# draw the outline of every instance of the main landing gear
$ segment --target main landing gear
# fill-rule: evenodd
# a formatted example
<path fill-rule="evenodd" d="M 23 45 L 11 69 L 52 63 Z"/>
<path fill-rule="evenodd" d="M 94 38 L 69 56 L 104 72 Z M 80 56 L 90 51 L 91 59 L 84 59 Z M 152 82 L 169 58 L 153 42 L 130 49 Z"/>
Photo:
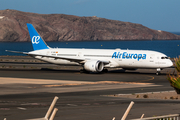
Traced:
<path fill-rule="evenodd" d="M 80 69 L 80 73 L 93 73 L 84 69 Z M 100 72 L 94 72 L 97 73 L 107 73 L 108 71 L 108 69 L 104 69 Z"/>
<path fill-rule="evenodd" d="M 157 70 L 156 75 L 160 75 L 161 73 L 159 72 L 163 69 L 159 68 L 157 68 Z"/>

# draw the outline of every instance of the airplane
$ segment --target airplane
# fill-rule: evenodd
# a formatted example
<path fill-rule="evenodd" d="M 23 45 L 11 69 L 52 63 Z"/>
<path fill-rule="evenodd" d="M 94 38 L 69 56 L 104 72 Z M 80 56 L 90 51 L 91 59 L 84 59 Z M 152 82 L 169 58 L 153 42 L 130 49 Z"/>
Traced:
<path fill-rule="evenodd" d="M 57 48 L 53 48 L 49 47 L 46 43 L 33 26 L 32 24 L 28 23 L 27 22 L 27 26 L 32 44 L 34 51 L 26 52 L 22 52 L 6 50 L 5 51 L 25 54 L 37 59 L 50 63 L 58 65 L 69 65 L 73 66 L 75 65 L 82 66 L 83 70 L 94 73 L 99 73 L 108 68 L 122 68 L 125 70 L 146 69 L 156 69 L 157 71 L 156 75 L 160 74 L 160 71 L 165 68 L 171 67 L 173 64 L 171 60 L 164 54 L 156 51 L 144 50 L 135 50 L 107 49 L 81 49 Z"/>

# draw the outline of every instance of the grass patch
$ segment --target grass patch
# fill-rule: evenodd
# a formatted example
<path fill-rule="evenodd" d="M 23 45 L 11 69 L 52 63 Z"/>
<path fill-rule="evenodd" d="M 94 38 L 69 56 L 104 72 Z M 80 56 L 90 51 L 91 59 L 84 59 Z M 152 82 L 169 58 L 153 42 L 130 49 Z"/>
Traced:
<path fill-rule="evenodd" d="M 173 59 L 175 60 L 175 65 L 174 63 L 175 70 L 172 75 L 169 73 L 167 75 L 167 79 L 170 83 L 171 86 L 176 90 L 177 94 L 180 94 L 180 57 L 178 58 Z M 176 75 L 175 73 L 176 70 Z"/>

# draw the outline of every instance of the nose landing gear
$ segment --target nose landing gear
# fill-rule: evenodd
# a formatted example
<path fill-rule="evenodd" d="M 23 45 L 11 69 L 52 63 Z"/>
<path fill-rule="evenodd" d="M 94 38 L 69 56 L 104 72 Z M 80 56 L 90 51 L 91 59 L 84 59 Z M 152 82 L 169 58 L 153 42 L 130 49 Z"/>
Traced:
<path fill-rule="evenodd" d="M 157 70 L 156 75 L 160 75 L 161 73 L 159 72 L 163 69 L 159 68 L 157 68 Z"/>

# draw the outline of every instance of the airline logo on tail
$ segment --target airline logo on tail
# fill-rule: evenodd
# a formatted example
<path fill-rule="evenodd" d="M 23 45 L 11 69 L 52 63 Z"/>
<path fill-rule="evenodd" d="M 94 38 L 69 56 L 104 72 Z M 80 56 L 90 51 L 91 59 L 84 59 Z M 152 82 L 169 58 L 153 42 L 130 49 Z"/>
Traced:
<path fill-rule="evenodd" d="M 34 50 L 49 49 L 49 48 L 45 42 L 41 37 L 33 26 L 32 24 L 27 23 L 27 26 L 29 33 L 32 44 Z"/>
<path fill-rule="evenodd" d="M 39 42 L 40 36 L 33 36 L 32 39 L 32 44 L 38 44 L 40 41 Z"/>

